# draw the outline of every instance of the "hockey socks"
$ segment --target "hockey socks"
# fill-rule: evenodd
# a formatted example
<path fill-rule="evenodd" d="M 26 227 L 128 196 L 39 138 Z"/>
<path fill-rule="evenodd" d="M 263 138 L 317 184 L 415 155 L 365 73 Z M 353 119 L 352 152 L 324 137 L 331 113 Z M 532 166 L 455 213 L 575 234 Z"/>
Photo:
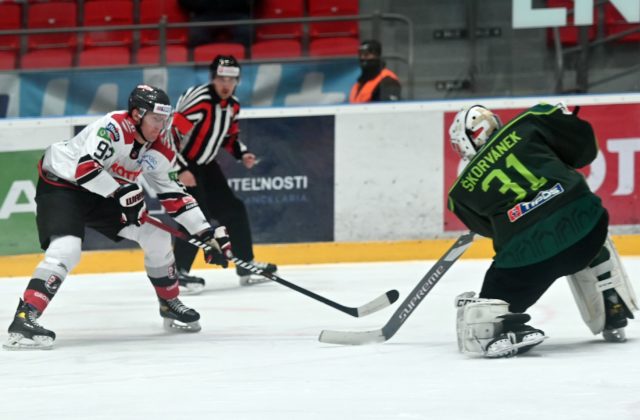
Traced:
<path fill-rule="evenodd" d="M 198 332 L 202 329 L 199 323 L 200 316 L 198 312 L 193 309 L 186 306 L 178 299 L 179 291 L 179 282 L 177 278 L 168 276 L 157 278 L 149 277 L 156 291 L 160 305 L 159 312 L 164 321 L 165 330 L 172 331 Z"/>

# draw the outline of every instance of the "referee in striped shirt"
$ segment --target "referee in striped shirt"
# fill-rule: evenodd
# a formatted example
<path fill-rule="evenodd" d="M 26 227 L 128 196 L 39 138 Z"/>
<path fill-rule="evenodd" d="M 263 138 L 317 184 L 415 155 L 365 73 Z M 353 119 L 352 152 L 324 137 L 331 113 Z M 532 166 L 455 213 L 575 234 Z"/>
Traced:
<path fill-rule="evenodd" d="M 227 227 L 235 256 L 273 274 L 278 268 L 273 264 L 254 261 L 252 236 L 246 207 L 229 186 L 227 180 L 215 158 L 221 147 L 244 164 L 245 168 L 252 168 L 256 162 L 256 158 L 238 138 L 239 130 L 238 116 L 241 106 L 233 94 L 238 83 L 240 75 L 240 65 L 233 56 L 217 55 L 210 65 L 210 83 L 191 87 L 185 91 L 178 101 L 172 127 L 172 133 L 180 153 L 178 158 L 179 170 L 179 180 L 196 199 L 207 216 Z M 197 247 L 177 239 L 174 250 L 181 289 L 187 293 L 199 293 L 205 286 L 204 278 L 188 275 L 197 252 Z M 265 281 L 262 277 L 254 275 L 242 267 L 236 267 L 240 285 L 245 286 Z"/>

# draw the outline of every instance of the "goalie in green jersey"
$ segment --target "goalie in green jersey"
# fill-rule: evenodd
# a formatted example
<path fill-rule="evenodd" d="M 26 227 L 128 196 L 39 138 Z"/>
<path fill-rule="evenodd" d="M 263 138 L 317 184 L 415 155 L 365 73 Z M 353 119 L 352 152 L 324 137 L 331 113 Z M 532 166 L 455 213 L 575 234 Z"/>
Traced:
<path fill-rule="evenodd" d="M 538 300 L 557 278 L 567 275 L 574 296 L 584 320 L 594 334 L 602 333 L 606 341 L 622 342 L 626 340 L 624 329 L 637 306 L 635 294 L 608 235 L 608 213 L 597 196 L 591 192 L 583 175 L 576 171 L 594 161 L 598 152 L 597 142 L 591 125 L 577 116 L 578 107 L 572 113 L 563 104 L 555 105 L 541 104 L 528 109 L 503 125 L 498 116 L 483 106 L 477 105 L 462 110 L 455 117 L 449 131 L 451 145 L 468 163 L 449 192 L 448 207 L 470 230 L 492 239 L 496 256 L 486 273 L 479 297 L 468 291 L 457 297 L 458 316 L 457 327 L 459 349 L 464 352 L 479 353 L 487 357 L 507 357 L 528 351 L 546 338 L 542 331 L 526 325 L 530 318 L 525 311 Z"/>

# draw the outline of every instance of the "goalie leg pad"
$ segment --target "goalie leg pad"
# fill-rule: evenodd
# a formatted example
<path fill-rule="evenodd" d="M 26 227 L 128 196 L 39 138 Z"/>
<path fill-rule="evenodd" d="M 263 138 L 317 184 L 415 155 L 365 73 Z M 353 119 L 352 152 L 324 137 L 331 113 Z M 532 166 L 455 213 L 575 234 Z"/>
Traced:
<path fill-rule="evenodd" d="M 612 276 L 619 278 L 619 284 L 615 285 L 615 290 L 623 301 L 628 311 L 627 317 L 633 319 L 633 312 L 638 311 L 639 309 L 637 297 L 634 290 L 628 275 L 620 259 L 618 252 L 610 238 L 607 238 L 605 245 L 611 256 L 611 261 L 613 265 L 613 271 Z"/>
<path fill-rule="evenodd" d="M 459 350 L 464 353 L 477 353 L 489 358 L 507 357 L 526 352 L 536 345 L 541 343 L 546 337 L 542 331 L 524 324 L 530 320 L 530 315 L 509 313 L 509 304 L 503 300 L 475 298 L 473 293 L 467 292 L 457 296 L 455 303 L 458 308 L 457 319 L 457 333 Z"/>
<path fill-rule="evenodd" d="M 468 294 L 464 294 L 466 303 L 458 307 L 457 318 L 457 334 L 459 350 L 464 353 L 475 353 L 484 354 L 486 345 L 495 338 L 502 332 L 502 320 L 497 318 L 508 313 L 508 303 L 504 301 L 496 299 L 484 299 L 476 298 L 472 300 Z M 456 305 L 460 304 L 460 299 L 456 299 Z"/>
<path fill-rule="evenodd" d="M 632 311 L 638 310 L 637 299 L 628 277 L 621 263 L 616 250 L 608 238 L 600 253 L 588 267 L 567 277 L 573 295 L 583 319 L 594 335 L 604 331 L 607 320 L 605 305 L 605 295 L 615 299 L 619 296 L 623 303 L 626 317 L 633 318 Z M 612 294 L 613 290 L 617 293 Z"/>

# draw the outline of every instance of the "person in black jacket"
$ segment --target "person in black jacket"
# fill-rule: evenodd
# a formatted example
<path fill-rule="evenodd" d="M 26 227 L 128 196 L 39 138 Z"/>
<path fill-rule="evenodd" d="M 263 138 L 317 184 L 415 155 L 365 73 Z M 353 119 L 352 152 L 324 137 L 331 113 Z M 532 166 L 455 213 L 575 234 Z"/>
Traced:
<path fill-rule="evenodd" d="M 230 1 L 208 0 L 179 0 L 180 6 L 189 13 L 191 22 L 225 21 L 252 19 L 253 0 L 238 0 Z M 241 43 L 248 48 L 251 42 L 251 25 L 232 25 L 234 26 L 216 27 L 201 27 L 189 28 L 189 45 L 193 47 L 204 44 L 216 42 L 236 42 Z"/>
<path fill-rule="evenodd" d="M 498 116 L 483 106 L 478 105 L 459 111 L 449 131 L 452 146 L 468 163 L 449 192 L 448 208 L 472 231 L 492 239 L 496 254 L 487 272 L 478 299 L 471 291 L 459 296 L 458 335 L 460 351 L 480 353 L 488 357 L 507 357 L 527 351 L 544 340 L 544 333 L 525 324 L 531 318 L 523 312 L 536 302 L 558 277 L 567 276 L 583 318 L 594 334 L 602 332 L 606 341 L 625 342 L 624 328 L 636 307 L 636 299 L 613 246 L 608 239 L 608 214 L 599 197 L 590 191 L 583 175 L 576 170 L 590 164 L 596 157 L 599 148 L 591 125 L 577 116 L 577 109 L 572 113 L 562 104 L 556 105 L 540 104 L 527 110 L 503 126 Z"/>
<path fill-rule="evenodd" d="M 256 162 L 256 156 L 240 141 L 238 115 L 240 111 L 240 104 L 234 94 L 240 75 L 240 65 L 234 57 L 219 55 L 210 64 L 210 83 L 191 87 L 185 91 L 178 101 L 172 124 L 172 134 L 178 148 L 179 179 L 200 204 L 205 214 L 226 227 L 234 247 L 233 252 L 235 256 L 273 274 L 277 271 L 277 265 L 254 261 L 252 234 L 246 207 L 229 186 L 226 178 L 215 158 L 220 149 L 224 149 L 250 169 Z M 177 240 L 174 249 L 180 284 L 184 292 L 199 293 L 205 285 L 204 279 L 189 275 L 192 263 L 197 253 L 197 248 L 186 242 Z M 245 286 L 265 281 L 263 277 L 251 274 L 247 269 L 236 267 L 241 286 Z"/>

